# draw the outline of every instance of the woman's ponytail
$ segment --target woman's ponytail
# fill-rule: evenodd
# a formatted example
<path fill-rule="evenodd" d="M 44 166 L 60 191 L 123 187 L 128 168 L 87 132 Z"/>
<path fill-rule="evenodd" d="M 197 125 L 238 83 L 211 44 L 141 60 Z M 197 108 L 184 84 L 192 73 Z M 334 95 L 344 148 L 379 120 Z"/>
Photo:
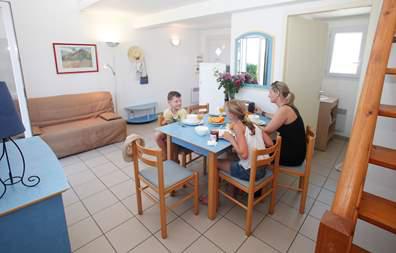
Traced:
<path fill-rule="evenodd" d="M 288 105 L 293 106 L 294 106 L 294 103 L 295 97 L 294 93 L 289 91 L 288 95 L 286 96 L 287 102 Z"/>
<path fill-rule="evenodd" d="M 272 89 L 286 99 L 287 103 L 287 105 L 294 106 L 295 97 L 294 93 L 292 93 L 286 83 L 279 81 L 274 81 L 276 82 L 272 83 L 271 88 Z"/>

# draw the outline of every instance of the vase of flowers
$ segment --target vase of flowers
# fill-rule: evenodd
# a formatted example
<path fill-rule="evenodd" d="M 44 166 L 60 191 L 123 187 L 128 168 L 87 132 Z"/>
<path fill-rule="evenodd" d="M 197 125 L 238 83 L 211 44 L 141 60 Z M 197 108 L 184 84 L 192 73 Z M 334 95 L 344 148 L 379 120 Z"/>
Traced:
<path fill-rule="evenodd" d="M 217 77 L 217 81 L 219 84 L 218 89 L 224 88 L 225 100 L 226 101 L 230 100 L 235 99 L 236 92 L 237 93 L 238 93 L 242 85 L 246 83 L 257 83 L 257 81 L 253 79 L 249 73 L 241 73 L 234 75 L 232 75 L 228 72 L 223 73 L 217 72 L 215 74 Z"/>

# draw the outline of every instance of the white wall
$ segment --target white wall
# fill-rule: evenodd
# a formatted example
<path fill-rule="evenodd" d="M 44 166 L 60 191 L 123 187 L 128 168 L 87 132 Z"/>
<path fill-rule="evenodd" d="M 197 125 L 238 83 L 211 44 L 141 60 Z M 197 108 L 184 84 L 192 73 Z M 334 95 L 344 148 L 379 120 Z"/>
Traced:
<path fill-rule="evenodd" d="M 3 20 L 2 12 L 0 10 L 0 39 L 3 38 L 7 37 L 6 36 L 5 28 L 4 24 L 2 20 Z"/>
<path fill-rule="evenodd" d="M 284 65 L 285 73 L 283 78 L 298 99 L 295 103 L 300 112 L 305 124 L 310 126 L 316 130 L 320 102 L 319 100 L 321 83 L 323 78 L 323 72 L 325 61 L 328 37 L 328 24 L 319 21 L 306 19 L 300 16 L 290 16 L 288 19 L 288 24 L 285 67 Z"/>
<path fill-rule="evenodd" d="M 176 90 L 182 93 L 183 105 L 189 105 L 191 100 L 191 89 L 198 86 L 198 75 L 195 71 L 195 61 L 199 51 L 199 35 L 197 31 L 191 30 L 179 30 L 175 31 L 170 28 L 160 28 L 137 32 L 129 41 L 124 43 L 117 49 L 116 66 L 118 75 L 119 93 L 119 103 L 120 107 L 145 102 L 158 102 L 160 111 L 167 107 L 167 93 L 171 90 Z M 130 62 L 127 56 L 127 51 L 130 46 L 139 46 L 144 50 L 146 59 L 149 81 L 149 85 L 140 85 L 136 77 L 136 70 L 135 63 Z M 170 35 L 177 33 L 181 40 L 180 46 L 175 47 L 170 44 Z"/>
<path fill-rule="evenodd" d="M 24 0 L 12 0 L 11 5 L 13 13 L 21 60 L 26 89 L 28 97 L 36 97 L 65 94 L 104 90 L 111 90 L 111 76 L 107 73 L 101 70 L 97 73 L 56 75 L 54 58 L 52 47 L 52 42 L 89 43 L 96 43 L 97 39 L 84 33 L 84 28 L 79 11 L 78 0 L 59 1 L 47 0 L 36 1 Z M 99 64 L 101 65 L 108 57 L 108 51 L 103 44 L 98 43 L 98 50 Z"/>
<path fill-rule="evenodd" d="M 230 64 L 230 59 L 231 43 L 230 39 L 231 35 L 231 28 L 224 28 L 222 29 L 214 29 L 202 30 L 198 33 L 200 33 L 200 53 L 203 57 L 203 62 L 215 62 L 224 63 L 228 65 Z M 222 48 L 222 53 L 218 58 L 215 52 L 216 48 Z"/>
<path fill-rule="evenodd" d="M 110 71 L 103 69 L 103 65 L 107 63 L 112 64 L 114 55 L 117 71 L 119 108 L 132 104 L 148 101 L 159 101 L 161 110 L 165 107 L 167 91 L 172 90 L 178 90 L 182 93 L 186 106 L 190 101 L 191 87 L 198 85 L 197 75 L 194 71 L 195 59 L 199 52 L 199 40 L 198 31 L 183 31 L 179 29 L 166 28 L 138 31 L 132 29 L 133 19 L 117 13 L 80 12 L 77 0 L 57 1 L 49 0 L 33 1 L 27 0 L 11 0 L 25 83 L 28 97 L 38 97 L 96 91 L 113 91 L 114 85 L 114 80 Z M 99 73 L 56 75 L 52 46 L 52 42 L 93 43 L 97 43 L 98 49 Z M 130 45 L 140 45 L 145 52 L 150 84 L 142 87 L 135 78 L 135 67 L 127 58 L 127 51 Z M 179 33 L 182 42 L 180 47 L 172 47 L 169 42 L 171 34 Z M 121 45 L 116 48 L 109 48 L 103 41 L 121 41 Z"/>
<path fill-rule="evenodd" d="M 286 36 L 287 16 L 301 14 L 323 11 L 327 11 L 337 9 L 349 7 L 354 7 L 362 5 L 367 5 L 368 1 L 327 0 L 323 1 L 317 1 L 298 4 L 292 4 L 284 6 L 273 7 L 237 13 L 232 14 L 231 27 L 231 49 L 234 48 L 234 40 L 243 33 L 257 31 L 266 33 L 274 37 L 273 72 L 272 81 L 283 79 L 284 69 L 285 48 Z M 264 89 L 250 88 L 246 88 L 240 92 L 239 97 L 252 100 L 259 104 L 263 105 L 265 110 L 272 112 L 276 109 L 274 106 L 270 106 L 268 99 L 268 91 Z M 234 66 L 234 51 L 231 50 L 231 69 L 233 72 Z M 298 101 L 298 96 L 295 100 Z"/>
<path fill-rule="evenodd" d="M 16 88 L 15 83 L 13 78 L 11 61 L 9 52 L 8 47 L 8 42 L 6 36 L 5 28 L 3 20 L 3 18 L 1 10 L 0 11 L 0 81 L 5 81 L 8 87 L 10 92 L 13 97 L 16 97 Z"/>
<path fill-rule="evenodd" d="M 353 121 L 354 111 L 356 103 L 359 85 L 359 76 L 355 78 L 335 77 L 327 74 L 328 67 L 329 63 L 326 64 L 325 75 L 322 84 L 322 89 L 325 93 L 325 95 L 337 97 L 339 98 L 339 103 L 338 108 L 341 109 L 346 110 L 346 115 L 338 114 L 337 117 L 336 133 L 342 136 L 349 137 L 351 130 Z M 345 30 L 347 29 L 353 31 L 364 29 L 366 33 L 370 16 L 367 15 L 365 16 L 361 16 L 346 18 L 335 19 L 326 21 L 329 25 L 329 33 L 335 30 Z M 330 47 L 328 50 L 327 61 L 329 61 L 331 51 Z M 365 47 L 365 43 L 361 46 Z"/>

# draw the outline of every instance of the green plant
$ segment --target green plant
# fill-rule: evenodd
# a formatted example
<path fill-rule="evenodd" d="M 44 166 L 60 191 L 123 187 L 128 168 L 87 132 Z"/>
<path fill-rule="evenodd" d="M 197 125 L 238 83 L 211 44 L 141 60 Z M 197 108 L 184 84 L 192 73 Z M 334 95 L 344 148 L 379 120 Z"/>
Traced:
<path fill-rule="evenodd" d="M 257 65 L 255 64 L 246 64 L 246 72 L 250 74 L 253 79 L 257 79 Z"/>

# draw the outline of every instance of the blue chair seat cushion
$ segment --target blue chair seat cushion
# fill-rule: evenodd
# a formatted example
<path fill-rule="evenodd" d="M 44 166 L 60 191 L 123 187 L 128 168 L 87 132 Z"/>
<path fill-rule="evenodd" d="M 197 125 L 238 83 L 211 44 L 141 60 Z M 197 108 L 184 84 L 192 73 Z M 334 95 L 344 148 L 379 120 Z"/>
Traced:
<path fill-rule="evenodd" d="M 167 188 L 193 175 L 191 171 L 187 169 L 182 167 L 177 163 L 176 162 L 167 160 L 163 162 L 164 170 L 164 184 L 165 188 Z M 146 180 L 153 185 L 157 187 L 159 187 L 158 182 L 158 169 L 156 168 L 146 168 L 140 171 L 140 175 Z"/>
<path fill-rule="evenodd" d="M 223 171 L 219 171 L 220 174 L 227 176 L 238 182 L 240 184 L 246 187 L 250 186 L 249 185 L 249 181 L 240 179 L 236 177 L 231 176 L 228 172 Z M 260 184 L 261 183 L 266 180 L 273 175 L 272 170 L 268 169 L 266 169 L 266 173 L 264 177 L 258 180 L 255 181 L 256 185 Z"/>
<path fill-rule="evenodd" d="M 306 172 L 305 171 L 306 162 L 304 161 L 301 165 L 297 166 L 286 166 L 280 165 L 281 170 L 282 169 L 286 169 L 296 171 L 302 173 Z"/>

